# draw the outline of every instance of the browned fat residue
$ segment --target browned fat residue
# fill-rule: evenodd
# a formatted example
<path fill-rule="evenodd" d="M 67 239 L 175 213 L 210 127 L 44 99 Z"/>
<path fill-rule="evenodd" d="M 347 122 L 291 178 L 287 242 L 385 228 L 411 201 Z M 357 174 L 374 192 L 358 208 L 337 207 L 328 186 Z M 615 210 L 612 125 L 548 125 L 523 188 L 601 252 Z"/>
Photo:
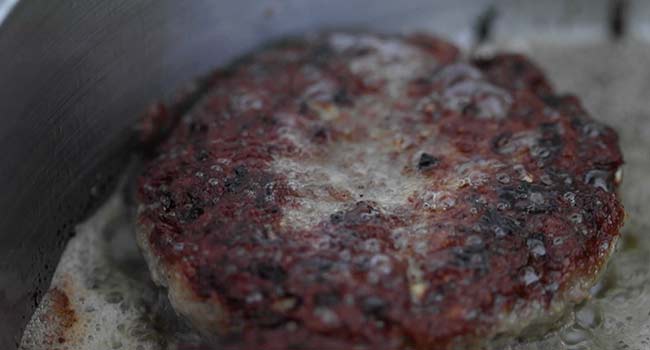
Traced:
<path fill-rule="evenodd" d="M 58 320 L 58 322 L 62 328 L 67 329 L 72 328 L 77 320 L 77 316 L 75 312 L 70 305 L 70 301 L 67 294 L 56 287 L 52 289 L 51 288 L 50 293 L 52 302 L 53 310 Z"/>
<path fill-rule="evenodd" d="M 54 287 L 47 292 L 46 296 L 49 300 L 48 312 L 41 316 L 41 322 L 47 326 L 49 330 L 45 341 L 52 346 L 61 345 L 70 342 L 70 332 L 78 321 L 78 317 L 72 306 L 68 296 L 64 290 Z"/>

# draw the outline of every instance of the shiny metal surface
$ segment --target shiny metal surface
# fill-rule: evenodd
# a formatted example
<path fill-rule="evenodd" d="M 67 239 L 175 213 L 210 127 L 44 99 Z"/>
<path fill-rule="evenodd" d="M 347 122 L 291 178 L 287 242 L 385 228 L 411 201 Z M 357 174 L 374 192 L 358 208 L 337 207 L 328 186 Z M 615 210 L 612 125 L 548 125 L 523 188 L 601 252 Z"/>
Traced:
<path fill-rule="evenodd" d="M 221 2 L 205 0 L 182 1 L 162 0 L 68 1 L 24 0 L 18 3 L 0 26 L 0 347 L 9 350 L 17 345 L 23 327 L 47 286 L 65 243 L 72 233 L 73 226 L 102 200 L 134 147 L 132 125 L 153 100 L 170 100 L 173 93 L 196 77 L 271 38 L 322 28 L 366 28 L 390 32 L 421 30 L 439 33 L 467 49 L 481 40 L 505 40 L 526 42 L 542 38 L 573 41 L 602 41 L 611 39 L 611 3 L 605 0 L 546 1 L 484 0 L 443 1 L 419 0 L 406 2 L 361 0 L 318 0 L 312 1 L 290 0 Z M 629 29 L 635 36 L 647 29 L 644 18 L 637 12 L 631 19 Z M 649 6 L 630 1 L 630 8 L 650 12 Z"/>
<path fill-rule="evenodd" d="M 3 23 L 2 22 L 13 8 L 17 2 L 17 0 L 0 0 L 0 23 Z"/>

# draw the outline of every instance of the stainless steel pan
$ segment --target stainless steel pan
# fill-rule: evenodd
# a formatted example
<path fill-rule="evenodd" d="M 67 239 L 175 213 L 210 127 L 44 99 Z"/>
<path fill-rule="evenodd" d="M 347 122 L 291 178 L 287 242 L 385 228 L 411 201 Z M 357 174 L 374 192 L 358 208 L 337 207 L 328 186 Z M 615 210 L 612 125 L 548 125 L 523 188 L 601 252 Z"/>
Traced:
<path fill-rule="evenodd" d="M 643 1 L 576 0 L 572 1 L 460 0 L 451 1 L 295 0 L 183 1 L 157 0 L 73 1 L 23 0 L 14 5 L 0 26 L 0 349 L 15 349 L 23 328 L 48 285 L 59 256 L 76 223 L 94 209 L 107 196 L 135 146 L 131 126 L 153 100 L 169 100 L 173 93 L 196 77 L 273 37 L 321 28 L 358 27 L 390 32 L 421 30 L 437 33 L 476 53 L 483 54 L 499 47 L 531 52 L 561 88 L 580 93 L 595 116 L 619 129 L 627 164 L 623 193 L 629 217 L 625 235 L 637 245 L 612 264 L 637 284 L 622 284 L 621 293 L 631 289 L 641 291 L 626 300 L 644 311 L 622 316 L 626 324 L 641 324 L 648 319 L 650 293 L 645 290 L 650 274 L 644 260 L 650 250 L 650 240 L 643 237 L 649 228 L 650 190 L 648 171 L 650 163 L 650 73 L 645 62 L 650 58 L 650 3 Z M 650 349 L 646 333 L 624 326 L 622 332 L 638 333 L 630 345 Z M 9 10 L 15 0 L 0 0 L 0 9 Z"/>

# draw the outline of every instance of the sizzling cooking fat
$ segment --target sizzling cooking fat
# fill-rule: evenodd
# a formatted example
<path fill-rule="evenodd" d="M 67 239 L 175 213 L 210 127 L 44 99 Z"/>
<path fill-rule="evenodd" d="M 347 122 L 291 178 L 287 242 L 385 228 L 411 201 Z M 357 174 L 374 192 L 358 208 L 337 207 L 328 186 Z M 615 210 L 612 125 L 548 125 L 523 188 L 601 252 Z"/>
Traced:
<path fill-rule="evenodd" d="M 471 62 L 460 60 L 456 49 L 448 43 L 422 35 L 397 37 L 337 33 L 289 41 L 253 54 L 227 70 L 213 74 L 213 87 L 193 110 L 183 116 L 177 129 L 160 147 L 139 178 L 138 240 L 157 282 L 168 287 L 173 307 L 207 335 L 226 334 L 231 347 L 254 348 L 271 344 L 277 348 L 302 347 L 439 348 L 479 342 L 502 333 L 518 334 L 526 327 L 555 317 L 568 305 L 582 300 L 612 251 L 624 213 L 615 193 L 615 173 L 622 162 L 615 132 L 589 118 L 575 97 L 555 94 L 541 72 L 523 56 L 507 55 Z"/>

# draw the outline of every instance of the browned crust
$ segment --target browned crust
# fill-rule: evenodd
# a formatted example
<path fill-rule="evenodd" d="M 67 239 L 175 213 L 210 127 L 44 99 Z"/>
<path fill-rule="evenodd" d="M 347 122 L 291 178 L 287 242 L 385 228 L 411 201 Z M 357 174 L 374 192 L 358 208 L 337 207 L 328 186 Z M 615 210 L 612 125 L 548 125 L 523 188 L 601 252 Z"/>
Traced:
<path fill-rule="evenodd" d="M 154 251 L 150 245 L 149 240 L 151 232 L 151 227 L 136 226 L 136 240 L 141 250 L 150 270 L 152 279 L 156 285 L 166 288 L 169 301 L 176 312 L 181 316 L 185 318 L 200 331 L 207 336 L 213 336 L 215 332 L 225 333 L 228 329 L 228 316 L 227 312 L 216 297 L 209 299 L 197 297 L 186 277 L 178 265 L 169 265 L 162 262 L 160 258 L 154 255 Z"/>
<path fill-rule="evenodd" d="M 503 334 L 518 334 L 538 324 L 545 324 L 559 316 L 568 305 L 583 300 L 614 248 L 624 211 L 614 192 L 617 185 L 614 174 L 623 162 L 615 132 L 591 119 L 575 97 L 556 94 L 539 69 L 521 55 L 500 55 L 488 60 L 455 64 L 457 50 L 445 42 L 424 36 L 396 39 L 386 48 L 389 59 L 363 73 L 354 71 L 387 58 L 347 38 L 338 44 L 350 46 L 341 53 L 332 53 L 325 36 L 276 46 L 253 55 L 226 72 L 216 73 L 213 90 L 160 148 L 158 158 L 149 161 L 140 180 L 139 240 L 156 280 L 167 287 L 176 309 L 206 333 L 227 333 L 235 347 L 251 349 L 272 344 L 273 348 L 348 347 L 399 349 L 463 348 Z M 344 208 L 324 215 L 316 226 L 297 229 L 287 214 L 312 194 L 291 185 L 293 174 L 274 168 L 276 159 L 291 159 L 307 166 L 315 159 L 333 159 L 327 152 L 363 152 L 351 145 L 338 149 L 331 145 L 373 143 L 385 148 L 384 137 L 374 138 L 368 130 L 383 131 L 370 116 L 377 111 L 358 107 L 371 98 L 405 120 L 396 124 L 405 136 L 393 144 L 403 151 L 387 154 L 386 162 L 401 166 L 404 159 L 417 159 L 403 168 L 399 176 L 425 178 L 428 186 L 454 185 L 453 200 L 433 194 L 434 205 L 421 199 L 421 193 L 410 196 L 405 210 L 386 209 L 380 201 L 352 199 L 350 191 L 330 186 L 326 192 Z M 393 59 L 407 68 L 425 55 L 403 56 L 390 45 L 407 45 L 426 53 L 421 74 L 404 85 L 390 85 L 403 72 L 390 65 Z M 395 231 L 402 230 L 414 237 L 413 221 L 422 219 L 427 226 L 428 254 L 419 254 L 413 238 L 406 249 L 396 250 Z M 479 168 L 487 178 L 449 179 L 465 165 Z M 308 147 L 281 137 L 287 128 L 308 136 Z M 325 81 L 318 96 L 302 99 L 303 92 Z M 435 140 L 434 154 L 417 153 L 431 138 Z M 365 36 L 371 47 L 386 37 Z M 420 275 L 411 274 L 411 259 L 421 268 Z M 320 77 L 314 82 L 308 80 L 314 69 Z M 370 118 L 356 128 L 357 118 Z M 490 161 L 506 166 L 490 169 Z M 341 251 L 353 251 L 343 258 Z"/>

